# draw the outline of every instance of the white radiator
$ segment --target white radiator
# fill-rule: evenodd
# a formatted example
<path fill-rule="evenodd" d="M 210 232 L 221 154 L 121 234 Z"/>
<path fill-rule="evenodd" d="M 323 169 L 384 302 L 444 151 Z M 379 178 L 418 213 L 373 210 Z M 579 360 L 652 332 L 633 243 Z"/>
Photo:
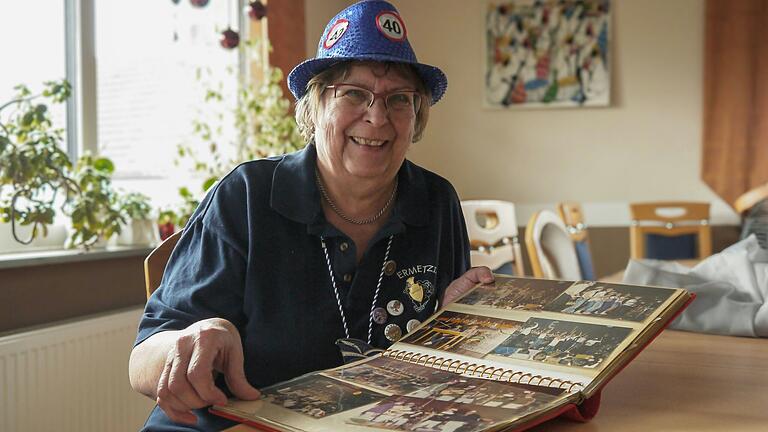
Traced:
<path fill-rule="evenodd" d="M 128 360 L 142 309 L 131 310 L 12 335 L 0 338 L 0 432 L 43 432 L 47 431 L 68 432 L 136 431 L 141 427 L 153 405 L 153 401 L 132 391 L 128 378 Z"/>

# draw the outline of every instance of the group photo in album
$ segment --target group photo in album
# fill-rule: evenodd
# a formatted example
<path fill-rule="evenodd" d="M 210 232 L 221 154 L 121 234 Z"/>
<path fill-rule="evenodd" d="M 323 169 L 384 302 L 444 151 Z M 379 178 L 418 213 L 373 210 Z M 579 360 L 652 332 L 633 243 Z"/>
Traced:
<path fill-rule="evenodd" d="M 592 399 L 609 380 L 641 351 L 692 300 L 692 294 L 682 289 L 636 286 L 584 281 L 558 281 L 497 275 L 493 284 L 477 286 L 413 329 L 383 352 L 337 368 L 315 372 L 262 389 L 262 399 L 254 401 L 230 400 L 226 405 L 210 408 L 214 414 L 273 431 L 364 431 L 377 430 L 440 432 L 469 432 L 526 428 L 567 412 L 574 418 L 587 418 L 597 412 L 599 398 Z M 592 407 L 582 412 L 583 404 Z"/>
<path fill-rule="evenodd" d="M 535 318 L 531 318 L 524 324 L 523 328 L 516 332 L 493 350 L 492 354 L 513 358 L 537 361 L 561 365 L 594 368 L 606 359 L 631 332 L 632 328 L 618 327 Z"/>
<path fill-rule="evenodd" d="M 513 279 L 508 279 L 502 281 L 495 286 L 479 287 L 456 302 L 462 304 L 491 307 L 498 309 L 539 311 L 572 286 L 572 282 L 555 280 Z"/>
<path fill-rule="evenodd" d="M 516 330 L 522 326 L 521 322 L 475 315 L 445 311 L 428 324 L 407 335 L 401 342 L 432 348 L 438 350 L 458 353 L 476 357 L 482 357 L 490 352 Z"/>
<path fill-rule="evenodd" d="M 427 399 L 404 396 L 394 396 L 349 420 L 350 424 L 402 431 L 447 432 L 470 432 L 481 431 L 502 421 L 508 416 L 506 410 L 499 408 L 494 408 L 442 401 L 434 399 Z"/>
<path fill-rule="evenodd" d="M 307 375 L 299 378 L 288 383 L 280 384 L 264 389 L 262 394 L 265 401 L 313 418 L 322 418 L 326 416 L 342 412 L 378 401 L 384 398 L 384 395 L 319 375 Z"/>
<path fill-rule="evenodd" d="M 378 390 L 386 391 L 396 394 L 408 394 L 436 383 L 446 382 L 453 378 L 455 374 L 415 364 L 401 362 L 388 357 L 379 357 L 370 361 L 361 363 L 351 367 L 324 371 L 323 374 L 341 380 L 352 382 Z"/>
<path fill-rule="evenodd" d="M 637 287 L 608 284 L 602 284 L 598 282 L 585 282 L 572 285 L 561 295 L 547 305 L 543 310 L 572 314 L 591 315 L 620 320 L 643 321 L 657 308 L 668 299 L 671 294 L 668 289 L 649 287 Z"/>

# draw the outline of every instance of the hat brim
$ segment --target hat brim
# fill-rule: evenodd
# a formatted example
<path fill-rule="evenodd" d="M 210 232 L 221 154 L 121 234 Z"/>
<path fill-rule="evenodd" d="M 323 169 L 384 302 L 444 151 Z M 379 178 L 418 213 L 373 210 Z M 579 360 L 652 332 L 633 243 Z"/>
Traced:
<path fill-rule="evenodd" d="M 306 60 L 295 67 L 288 75 L 288 87 L 297 100 L 301 98 L 306 92 L 307 83 L 316 75 L 324 70 L 337 63 L 347 61 L 366 61 L 393 62 L 407 64 L 411 65 L 417 72 L 431 94 L 431 104 L 434 104 L 441 99 L 447 88 L 447 79 L 444 73 L 438 68 L 427 64 L 418 63 L 402 62 L 403 58 L 379 54 L 373 54 L 369 55 L 356 55 L 352 57 L 315 58 Z"/>

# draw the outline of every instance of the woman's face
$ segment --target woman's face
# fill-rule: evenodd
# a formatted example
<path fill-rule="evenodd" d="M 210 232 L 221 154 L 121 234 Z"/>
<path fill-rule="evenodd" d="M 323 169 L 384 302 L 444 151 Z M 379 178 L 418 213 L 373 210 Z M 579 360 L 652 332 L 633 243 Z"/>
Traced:
<path fill-rule="evenodd" d="M 383 95 L 402 90 L 416 90 L 415 78 L 403 76 L 381 64 L 372 63 L 352 66 L 343 82 L 333 84 L 339 87 L 326 89 L 323 95 L 316 123 L 315 136 L 319 161 L 332 177 L 367 179 L 379 178 L 383 181 L 390 181 L 394 178 L 404 159 L 413 137 L 416 116 L 413 110 L 394 109 L 393 98 L 390 98 L 390 110 L 386 108 Z M 356 105 L 354 98 L 364 93 L 355 88 L 366 89 L 376 94 L 372 106 Z"/>

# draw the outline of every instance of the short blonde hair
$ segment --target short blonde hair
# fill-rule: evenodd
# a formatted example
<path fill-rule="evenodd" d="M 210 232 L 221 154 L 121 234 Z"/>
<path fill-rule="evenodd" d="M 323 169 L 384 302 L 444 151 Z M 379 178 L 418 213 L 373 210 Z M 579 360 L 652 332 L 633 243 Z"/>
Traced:
<path fill-rule="evenodd" d="M 321 103 L 321 97 L 327 86 L 334 84 L 346 78 L 353 65 L 371 63 L 379 64 L 376 62 L 344 61 L 334 65 L 314 76 L 307 84 L 307 91 L 297 102 L 295 110 L 295 116 L 300 133 L 306 142 L 310 142 L 314 137 L 316 116 Z M 387 68 L 406 77 L 411 77 L 416 84 L 416 89 L 424 96 L 419 110 L 416 116 L 412 141 L 416 142 L 420 140 L 426 127 L 429 115 L 429 110 L 432 103 L 431 95 L 416 71 L 409 65 L 404 63 L 384 62 Z"/>

